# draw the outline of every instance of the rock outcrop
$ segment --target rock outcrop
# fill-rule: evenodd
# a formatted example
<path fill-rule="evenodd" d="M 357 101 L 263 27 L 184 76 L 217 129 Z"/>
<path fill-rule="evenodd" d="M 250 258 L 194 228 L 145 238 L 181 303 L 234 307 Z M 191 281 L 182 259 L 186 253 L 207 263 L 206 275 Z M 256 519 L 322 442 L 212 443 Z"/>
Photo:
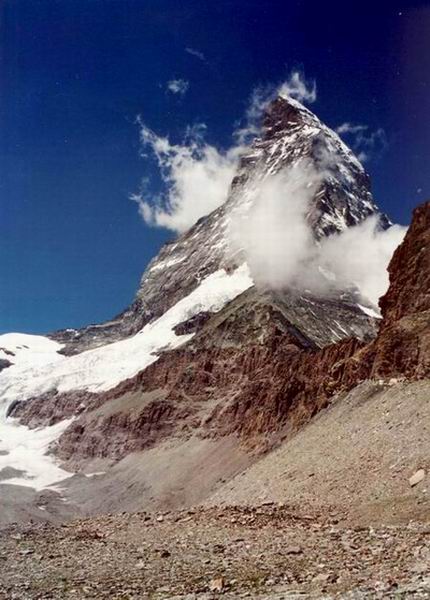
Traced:
<path fill-rule="evenodd" d="M 411 225 L 402 245 L 396 250 L 389 266 L 390 286 L 386 294 L 379 300 L 383 317 L 379 336 L 372 346 L 374 353 L 371 377 L 405 377 L 409 379 L 422 379 L 430 376 L 430 203 L 428 202 L 415 209 Z"/>
<path fill-rule="evenodd" d="M 292 291 L 282 294 L 262 294 L 252 288 L 234 300 L 216 315 L 203 315 L 199 331 L 189 343 L 178 349 L 164 354 L 154 363 L 135 377 L 122 383 L 109 393 L 87 395 L 84 410 L 60 438 L 57 452 L 63 459 L 74 460 L 97 456 L 108 457 L 115 460 L 132 451 L 143 449 L 169 436 L 194 435 L 216 437 L 236 434 L 248 448 L 264 449 L 303 425 L 338 394 L 349 390 L 366 379 L 425 378 L 430 376 L 430 235 L 430 202 L 417 209 L 405 240 L 395 253 L 389 267 L 390 288 L 380 302 L 383 317 L 377 337 L 372 340 L 372 320 L 361 314 L 362 330 L 336 343 L 330 343 L 335 323 L 346 328 L 351 312 L 358 311 L 357 307 L 336 301 L 322 300 L 318 309 L 318 299 L 295 295 Z M 36 400 L 19 405 L 14 412 L 22 421 L 35 425 L 34 416 L 44 414 Z M 305 311 L 304 304 L 312 300 L 314 314 Z M 81 406 L 82 398 L 76 397 L 68 406 Z M 49 410 L 49 403 L 44 400 L 44 411 Z"/>
<path fill-rule="evenodd" d="M 255 186 L 266 177 L 305 163 L 321 175 L 311 200 L 307 218 L 317 239 L 343 230 L 349 226 L 356 225 L 371 215 L 379 214 L 381 227 L 387 227 L 390 221 L 380 213 L 372 198 L 369 177 L 361 164 L 336 133 L 323 124 L 313 113 L 296 101 L 279 97 L 269 107 L 263 123 L 262 133 L 242 156 L 226 202 L 210 214 L 200 219 L 192 228 L 177 239 L 165 244 L 144 272 L 135 298 L 130 307 L 110 321 L 80 329 L 67 329 L 53 333 L 50 337 L 64 345 L 62 353 L 69 355 L 125 338 L 136 333 L 147 323 L 157 318 L 196 287 L 202 279 L 220 268 L 241 263 L 241 258 L 230 251 L 228 230 L 232 215 L 249 209 L 249 199 Z"/>

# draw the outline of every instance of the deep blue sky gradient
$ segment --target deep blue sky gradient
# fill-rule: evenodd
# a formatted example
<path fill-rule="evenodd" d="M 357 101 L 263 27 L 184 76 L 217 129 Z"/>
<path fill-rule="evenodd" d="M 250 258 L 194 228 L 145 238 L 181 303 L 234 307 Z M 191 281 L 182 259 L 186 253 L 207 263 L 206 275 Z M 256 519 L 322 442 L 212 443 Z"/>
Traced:
<path fill-rule="evenodd" d="M 155 131 L 179 140 L 187 125 L 202 122 L 208 125 L 208 142 L 228 147 L 235 122 L 243 115 L 249 95 L 257 84 L 280 82 L 296 67 L 318 82 L 318 100 L 311 108 L 332 127 L 348 121 L 386 130 L 388 149 L 366 165 L 372 177 L 375 199 L 394 221 L 408 223 L 412 207 L 430 195 L 430 2 L 341 2 L 232 0 L 5 0 L 0 5 L 1 31 L 0 58 L 0 332 L 15 330 L 37 332 L 101 321 L 121 311 L 132 299 L 145 265 L 172 233 L 147 227 L 137 215 L 137 206 L 128 197 L 139 188 L 140 179 L 152 173 L 153 165 L 139 157 L 137 114 Z M 180 77 L 191 82 L 184 99 L 166 93 L 166 81 Z M 205 62 L 184 51 L 188 46 L 205 54 Z"/>

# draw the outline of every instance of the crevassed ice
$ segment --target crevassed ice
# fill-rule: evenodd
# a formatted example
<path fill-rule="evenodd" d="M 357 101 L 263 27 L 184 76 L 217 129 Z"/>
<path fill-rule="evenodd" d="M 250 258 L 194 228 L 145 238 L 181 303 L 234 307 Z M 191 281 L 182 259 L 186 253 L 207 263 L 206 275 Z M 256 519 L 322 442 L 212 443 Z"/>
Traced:
<path fill-rule="evenodd" d="M 72 474 L 59 467 L 53 457 L 47 454 L 50 444 L 61 435 L 73 419 L 64 420 L 52 426 L 32 430 L 13 419 L 0 419 L 0 473 L 5 467 L 16 469 L 16 475 L 12 474 L 8 477 L 2 477 L 0 484 L 11 484 L 34 488 L 39 491 L 72 475 Z"/>
<path fill-rule="evenodd" d="M 9 478 L 2 474 L 0 484 L 13 484 L 30 487 L 40 490 L 70 476 L 68 472 L 60 468 L 52 458 L 46 454 L 51 442 L 57 438 L 66 428 L 70 424 L 70 420 L 66 420 L 53 426 L 37 430 L 32 430 L 13 419 L 5 419 L 5 413 L 8 403 L 3 404 L 0 398 L 1 409 L 0 414 L 0 472 L 5 468 L 13 469 Z M 63 345 L 43 336 L 17 333 L 9 333 L 0 336 L 0 357 L 9 360 L 12 364 L 7 370 L 7 377 L 3 379 L 10 379 L 13 374 L 24 373 L 31 373 L 32 369 L 55 364 L 67 358 L 57 353 Z"/>

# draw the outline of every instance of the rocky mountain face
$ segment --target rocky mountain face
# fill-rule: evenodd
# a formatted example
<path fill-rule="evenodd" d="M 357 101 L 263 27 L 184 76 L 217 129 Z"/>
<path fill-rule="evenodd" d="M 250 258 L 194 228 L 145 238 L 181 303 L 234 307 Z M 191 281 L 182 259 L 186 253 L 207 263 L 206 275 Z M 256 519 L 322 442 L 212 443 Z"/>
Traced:
<path fill-rule="evenodd" d="M 117 460 L 132 452 L 139 451 L 171 438 L 195 435 L 210 439 L 236 435 L 248 449 L 265 450 L 300 428 L 339 393 L 348 391 L 368 379 L 422 379 L 430 377 L 430 269 L 430 202 L 415 210 L 412 224 L 403 243 L 395 253 L 390 265 L 390 288 L 380 302 L 383 318 L 376 338 L 373 320 L 361 314 L 355 304 L 339 304 L 338 300 L 260 292 L 251 287 L 217 313 L 203 316 L 197 333 L 188 344 L 160 356 L 159 360 L 133 378 L 125 381 L 106 394 L 77 394 L 48 396 L 24 403 L 15 409 L 15 414 L 31 426 L 63 419 L 65 415 L 78 417 L 59 439 L 57 450 L 59 456 L 73 465 L 98 456 Z M 339 341 L 332 343 L 332 334 L 338 328 Z M 348 329 L 348 336 L 345 340 L 341 329 Z M 311 303 L 312 313 L 303 307 Z M 357 328 L 357 316 L 361 325 Z"/>
<path fill-rule="evenodd" d="M 195 288 L 203 278 L 223 267 L 233 268 L 244 259 L 230 248 L 228 229 L 233 215 L 249 209 L 252 192 L 265 178 L 304 162 L 320 174 L 307 217 L 317 239 L 343 230 L 362 221 L 372 214 L 379 214 L 371 194 L 369 177 L 356 157 L 333 131 L 327 127 L 311 112 L 295 100 L 279 97 L 269 107 L 264 119 L 261 137 L 257 138 L 243 155 L 226 202 L 211 214 L 201 219 L 185 234 L 165 245 L 144 272 L 137 294 L 131 306 L 111 321 L 77 330 L 69 329 L 53 333 L 51 338 L 63 344 L 63 354 L 73 354 L 133 335 L 147 323 L 158 317 Z M 385 215 L 380 215 L 381 227 L 387 227 L 389 222 Z"/>
<path fill-rule="evenodd" d="M 60 439 L 57 452 L 63 459 L 77 461 L 97 456 L 119 459 L 131 452 L 149 447 L 172 435 L 194 432 L 201 436 L 223 436 L 232 433 L 260 433 L 279 428 L 292 416 L 287 409 L 271 414 L 271 425 L 263 418 L 260 427 L 256 427 L 255 419 L 241 413 L 267 404 L 284 381 L 293 378 L 292 388 L 304 396 L 310 393 L 309 369 L 321 349 L 332 346 L 332 339 L 355 338 L 346 342 L 347 347 L 356 348 L 357 339 L 371 340 L 376 333 L 375 320 L 362 312 L 353 301 L 341 301 L 337 298 L 318 298 L 309 294 L 262 292 L 253 287 L 237 297 L 217 313 L 203 315 L 180 325 L 188 331 L 198 329 L 191 341 L 178 350 L 162 353 L 157 362 L 107 393 L 72 392 L 67 394 L 49 393 L 16 406 L 13 414 L 32 427 L 55 423 L 73 416 L 75 420 Z M 322 361 L 317 377 L 321 381 L 330 358 Z M 298 376 L 304 383 L 297 384 Z"/>
<path fill-rule="evenodd" d="M 403 377 L 409 379 L 421 379 L 430 377 L 430 203 L 428 202 L 415 209 L 412 222 L 405 239 L 395 252 L 389 266 L 390 286 L 387 293 L 379 300 L 383 318 L 378 337 L 367 349 L 363 360 L 369 364 L 369 377 Z"/>
<path fill-rule="evenodd" d="M 211 464 L 212 472 L 201 476 L 192 499 L 200 502 L 221 477 L 228 477 L 303 428 L 320 411 L 366 379 L 429 378 L 430 203 L 416 209 L 412 226 L 390 263 L 390 289 L 381 300 L 382 322 L 370 316 L 353 291 L 333 291 L 320 295 L 299 289 L 267 290 L 253 285 L 239 252 L 234 254 L 229 246 L 228 228 L 233 214 L 248 210 L 254 187 L 268 176 L 305 160 L 322 174 L 306 215 L 316 240 L 353 225 L 376 213 L 365 171 L 339 138 L 299 103 L 279 98 L 270 106 L 261 135 L 243 157 L 226 203 L 162 250 L 145 271 L 134 304 L 113 321 L 81 330 L 65 330 L 38 341 L 41 368 L 30 370 L 27 343 L 14 335 L 14 363 L 0 374 L 4 398 L 9 401 L 7 412 L 32 430 L 56 425 L 59 433 L 49 450 L 72 472 L 97 471 L 100 461 L 118 477 L 112 487 L 109 477 L 97 489 L 98 498 L 108 489 L 109 503 L 102 506 L 115 510 L 139 506 L 143 493 L 149 505 L 162 506 L 161 495 L 170 507 L 184 497 L 182 480 L 177 491 L 172 490 L 172 477 L 186 481 Z M 168 469 L 175 452 L 186 462 L 176 467 L 174 476 Z M 166 487 L 161 494 L 156 482 L 167 470 Z M 84 497 L 94 496 L 89 482 Z M 381 227 L 390 225 L 385 217 L 380 216 Z M 149 463 L 151 471 L 141 472 Z M 119 494 L 118 485 L 126 486 Z"/>

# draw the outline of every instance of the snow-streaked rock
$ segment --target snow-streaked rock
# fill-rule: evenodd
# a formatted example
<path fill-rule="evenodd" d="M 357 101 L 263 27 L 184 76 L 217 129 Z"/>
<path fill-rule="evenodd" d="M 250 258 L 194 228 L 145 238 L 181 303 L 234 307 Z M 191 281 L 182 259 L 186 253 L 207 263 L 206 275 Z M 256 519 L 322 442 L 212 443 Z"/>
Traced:
<path fill-rule="evenodd" d="M 198 287 L 172 307 L 160 318 L 147 325 L 135 336 L 70 357 L 61 356 L 59 360 L 43 361 L 35 351 L 35 363 L 31 363 L 30 354 L 21 364 L 0 373 L 0 473 L 3 468 L 8 467 L 23 473 L 3 478 L 1 482 L 25 485 L 40 489 L 71 475 L 58 467 L 52 457 L 46 454 L 50 445 L 71 424 L 69 419 L 52 426 L 34 430 L 19 424 L 13 419 L 6 417 L 8 407 L 14 401 L 23 401 L 52 390 L 64 392 L 76 389 L 97 392 L 109 390 L 122 381 L 134 375 L 155 361 L 163 350 L 176 348 L 191 338 L 194 334 L 176 335 L 174 327 L 203 311 L 217 312 L 227 303 L 254 284 L 245 264 L 231 273 L 227 273 L 224 269 L 214 272 L 203 280 Z M 61 346 L 49 340 L 45 343 L 42 338 L 33 343 L 33 349 L 55 350 Z M 11 336 L 8 340 L 9 347 L 16 342 L 21 342 L 33 336 Z"/>
<path fill-rule="evenodd" d="M 242 257 L 233 254 L 229 246 L 229 231 L 232 215 L 248 210 L 252 206 L 253 190 L 258 182 L 304 161 L 322 175 L 311 202 L 307 217 L 316 238 L 339 232 L 379 212 L 372 198 L 369 178 L 360 162 L 334 131 L 327 127 L 310 111 L 297 101 L 279 97 L 269 108 L 265 117 L 261 136 L 256 139 L 242 157 L 227 200 L 223 205 L 209 215 L 200 219 L 190 230 L 172 242 L 165 244 L 157 256 L 151 261 L 143 275 L 135 300 L 127 310 L 111 321 L 79 330 L 67 330 L 55 333 L 54 338 L 65 344 L 64 353 L 74 353 L 133 335 L 147 323 L 158 317 L 197 287 L 202 279 L 223 267 L 230 268 L 242 262 Z M 381 215 L 382 227 L 388 224 L 386 217 Z"/>

